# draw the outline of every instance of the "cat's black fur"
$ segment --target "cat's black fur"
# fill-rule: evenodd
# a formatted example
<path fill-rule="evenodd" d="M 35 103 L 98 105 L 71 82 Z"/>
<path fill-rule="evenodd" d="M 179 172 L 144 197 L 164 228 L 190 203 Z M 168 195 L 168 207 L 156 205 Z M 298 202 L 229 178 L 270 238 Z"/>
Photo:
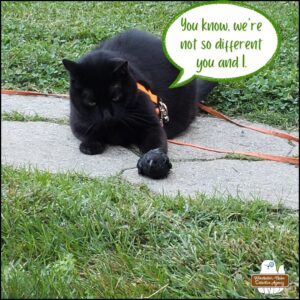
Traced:
<path fill-rule="evenodd" d="M 98 154 L 104 151 L 106 144 L 125 146 L 131 144 L 137 144 L 144 155 L 140 159 L 137 166 L 140 174 L 155 178 L 166 177 L 171 167 L 167 153 L 167 138 L 172 138 L 187 128 L 194 118 L 197 110 L 196 102 L 204 99 L 209 92 L 216 84 L 211 82 L 195 80 L 184 86 L 172 89 L 168 88 L 178 75 L 178 69 L 171 65 L 163 53 L 160 39 L 148 33 L 138 30 L 130 30 L 106 41 L 99 47 L 83 57 L 77 63 L 64 59 L 63 64 L 70 74 L 70 89 L 71 107 L 70 122 L 72 131 L 77 138 L 81 140 L 80 151 L 86 154 Z M 170 122 L 161 127 L 159 119 L 155 111 L 154 106 L 147 95 L 135 87 L 138 81 L 155 94 L 162 98 L 168 108 Z"/>

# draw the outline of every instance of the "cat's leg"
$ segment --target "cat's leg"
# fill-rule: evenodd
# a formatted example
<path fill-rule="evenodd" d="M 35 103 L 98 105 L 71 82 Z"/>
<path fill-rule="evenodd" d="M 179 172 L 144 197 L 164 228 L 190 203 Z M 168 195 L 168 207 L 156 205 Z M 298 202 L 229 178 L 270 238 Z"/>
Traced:
<path fill-rule="evenodd" d="M 158 129 L 150 131 L 144 135 L 140 142 L 139 147 L 144 154 L 138 161 L 137 166 L 139 174 L 152 178 L 157 179 L 167 177 L 169 170 L 173 167 L 167 155 L 167 139 L 165 131 L 161 128 Z"/>
<path fill-rule="evenodd" d="M 72 113 L 71 116 L 70 123 L 73 134 L 81 141 L 79 148 L 80 152 L 89 155 L 101 154 L 105 149 L 106 148 L 105 143 L 102 142 L 100 137 L 99 136 L 99 135 L 95 129 L 95 125 L 93 124 L 85 123 L 80 120 L 81 119 L 76 119 L 76 115 L 72 117 Z M 92 129 L 94 129 L 96 133 L 91 133 Z"/>
<path fill-rule="evenodd" d="M 85 154 L 90 155 L 100 154 L 104 151 L 106 146 L 102 143 L 98 141 L 85 141 L 81 143 L 79 147 L 80 151 Z"/>

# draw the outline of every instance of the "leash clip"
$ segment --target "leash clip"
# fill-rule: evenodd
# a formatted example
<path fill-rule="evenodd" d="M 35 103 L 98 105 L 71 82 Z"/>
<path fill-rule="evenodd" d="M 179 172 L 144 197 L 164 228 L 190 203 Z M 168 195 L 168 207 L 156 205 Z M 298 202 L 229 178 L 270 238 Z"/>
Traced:
<path fill-rule="evenodd" d="M 159 101 L 160 99 L 159 103 L 160 119 L 162 123 L 167 123 L 169 122 L 169 118 L 167 106 L 162 100 L 160 97 Z"/>

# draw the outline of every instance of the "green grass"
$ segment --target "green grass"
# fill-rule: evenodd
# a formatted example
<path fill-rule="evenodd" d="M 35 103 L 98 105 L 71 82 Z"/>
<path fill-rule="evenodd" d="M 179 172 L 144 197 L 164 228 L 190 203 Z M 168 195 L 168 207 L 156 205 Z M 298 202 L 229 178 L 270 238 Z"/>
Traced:
<path fill-rule="evenodd" d="M 100 42 L 124 30 L 137 27 L 151 32 L 160 36 L 168 21 L 181 10 L 197 2 L 186 1 L 178 2 L 62 2 L 1 2 L 2 30 L 2 88 L 28 90 L 36 90 L 44 92 L 65 93 L 68 87 L 67 73 L 61 63 L 62 58 L 76 59 L 92 49 Z M 282 45 L 278 56 L 272 65 L 255 76 L 232 83 L 221 84 L 211 95 L 208 100 L 209 104 L 232 116 L 241 116 L 250 120 L 254 120 L 287 129 L 298 125 L 298 91 L 299 87 L 298 70 L 298 30 L 299 12 L 298 3 L 284 1 L 276 2 L 262 1 L 246 3 L 262 10 L 276 21 L 282 33 Z"/>
<path fill-rule="evenodd" d="M 79 174 L 53 175 L 47 172 L 18 170 L 5 165 L 2 169 L 1 260 L 1 298 L 85 298 L 89 297 L 106 298 L 136 298 L 152 296 L 159 298 L 265 298 L 251 287 L 249 282 L 251 274 L 259 272 L 262 261 L 266 259 L 274 259 L 278 266 L 283 263 L 290 279 L 290 286 L 275 298 L 298 298 L 298 219 L 297 214 L 279 206 L 273 207 L 266 203 L 258 200 L 244 203 L 238 199 L 230 198 L 222 199 L 200 195 L 194 198 L 155 196 L 144 186 L 132 186 L 117 177 L 104 180 L 90 179 Z"/>
<path fill-rule="evenodd" d="M 299 86 L 298 61 L 299 50 L 298 46 L 299 24 L 299 7 L 297 2 L 285 2 L 281 1 L 277 2 L 262 1 L 260 2 L 245 2 L 263 11 L 271 17 L 279 26 L 282 37 L 282 45 L 278 56 L 272 65 L 258 74 L 247 79 L 232 83 L 220 85 L 216 91 L 209 97 L 209 103 L 222 111 L 232 116 L 241 116 L 252 121 L 258 121 L 286 129 L 298 125 L 299 114 L 298 99 Z"/>
<path fill-rule="evenodd" d="M 47 118 L 37 114 L 33 115 L 29 115 L 21 113 L 16 111 L 11 111 L 13 112 L 3 112 L 1 115 L 1 119 L 4 121 L 12 121 L 31 122 L 36 122 L 38 121 L 55 123 L 65 125 L 69 124 L 69 120 L 66 118 L 59 118 L 61 119 L 55 118 Z"/>
<path fill-rule="evenodd" d="M 223 158 L 228 159 L 242 160 L 255 161 L 259 161 L 264 160 L 259 158 L 244 155 L 236 154 L 228 154 Z"/>

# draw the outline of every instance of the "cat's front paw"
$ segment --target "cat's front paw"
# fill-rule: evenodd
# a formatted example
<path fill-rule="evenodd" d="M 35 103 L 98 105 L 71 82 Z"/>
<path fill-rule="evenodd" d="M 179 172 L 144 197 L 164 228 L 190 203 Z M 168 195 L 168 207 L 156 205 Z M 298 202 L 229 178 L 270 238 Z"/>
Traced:
<path fill-rule="evenodd" d="M 139 160 L 137 164 L 137 166 L 139 174 L 155 179 L 165 178 L 168 174 L 170 169 L 172 168 L 172 164 L 171 164 L 167 155 L 160 149 L 155 149 L 149 151 L 142 156 Z"/>
<path fill-rule="evenodd" d="M 105 145 L 99 142 L 92 142 L 86 143 L 88 142 L 82 142 L 79 147 L 80 151 L 85 154 L 90 155 L 100 154 L 104 151 L 105 147 Z"/>

